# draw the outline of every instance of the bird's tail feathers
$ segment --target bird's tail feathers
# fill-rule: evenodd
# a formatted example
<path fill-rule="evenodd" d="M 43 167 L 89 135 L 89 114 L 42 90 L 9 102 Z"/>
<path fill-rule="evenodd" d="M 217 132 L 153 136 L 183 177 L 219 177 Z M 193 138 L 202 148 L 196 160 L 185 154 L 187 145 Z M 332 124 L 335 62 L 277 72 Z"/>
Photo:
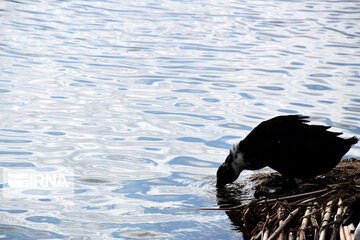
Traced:
<path fill-rule="evenodd" d="M 352 145 L 353 145 L 357 143 L 358 142 L 358 138 L 354 136 L 346 140 L 351 144 Z"/>

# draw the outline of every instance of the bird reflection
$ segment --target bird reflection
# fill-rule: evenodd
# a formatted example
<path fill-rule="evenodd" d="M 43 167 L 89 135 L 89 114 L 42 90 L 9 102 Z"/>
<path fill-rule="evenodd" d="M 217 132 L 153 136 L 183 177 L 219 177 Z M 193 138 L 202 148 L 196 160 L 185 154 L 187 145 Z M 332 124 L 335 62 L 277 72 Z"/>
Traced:
<path fill-rule="evenodd" d="M 243 209 L 240 210 L 236 209 L 229 209 L 235 207 L 248 202 L 251 201 L 252 195 L 253 195 L 252 190 L 245 190 L 240 186 L 234 184 L 223 188 L 218 188 L 216 196 L 217 196 L 217 203 L 219 208 L 226 209 L 225 212 L 230 220 L 235 230 L 240 231 L 243 235 L 243 239 L 247 239 L 248 235 L 249 237 L 251 233 L 247 233 L 246 229 L 248 229 L 247 225 L 248 223 L 244 223 L 243 213 L 244 215 Z"/>
<path fill-rule="evenodd" d="M 255 212 L 256 208 L 250 207 L 238 207 L 250 203 L 251 206 L 251 201 L 255 199 L 259 199 L 267 197 L 280 196 L 284 194 L 295 193 L 299 190 L 296 186 L 290 189 L 284 187 L 284 183 L 285 179 L 281 176 L 277 174 L 272 173 L 270 174 L 259 174 L 260 178 L 266 179 L 260 182 L 259 182 L 257 177 L 250 178 L 245 181 L 237 182 L 222 188 L 217 188 L 216 197 L 217 195 L 217 203 L 220 209 L 224 209 L 234 229 L 242 233 L 244 240 L 249 239 L 253 236 L 253 234 L 250 229 L 255 229 L 260 220 L 261 216 Z"/>

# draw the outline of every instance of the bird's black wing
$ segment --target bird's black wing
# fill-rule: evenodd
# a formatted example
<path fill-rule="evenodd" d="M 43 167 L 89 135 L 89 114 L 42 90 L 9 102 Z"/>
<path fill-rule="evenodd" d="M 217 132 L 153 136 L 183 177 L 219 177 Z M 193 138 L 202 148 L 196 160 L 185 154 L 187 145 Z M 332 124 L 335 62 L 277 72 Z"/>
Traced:
<path fill-rule="evenodd" d="M 261 149 L 269 145 L 269 143 L 271 147 L 277 146 L 279 142 L 283 137 L 293 135 L 302 131 L 305 126 L 309 126 L 305 123 L 310 122 L 306 119 L 309 117 L 300 115 L 286 115 L 284 116 L 279 116 L 262 122 L 249 133 L 242 142 L 245 147 L 252 150 Z"/>
<path fill-rule="evenodd" d="M 257 166 L 268 165 L 274 160 L 272 159 L 288 155 L 296 141 L 301 140 L 296 138 L 303 130 L 307 126 L 307 116 L 297 115 L 288 115 L 284 116 L 279 116 L 268 120 L 261 123 L 251 131 L 241 143 L 240 147 L 246 158 L 252 159 L 251 163 L 255 163 Z"/>

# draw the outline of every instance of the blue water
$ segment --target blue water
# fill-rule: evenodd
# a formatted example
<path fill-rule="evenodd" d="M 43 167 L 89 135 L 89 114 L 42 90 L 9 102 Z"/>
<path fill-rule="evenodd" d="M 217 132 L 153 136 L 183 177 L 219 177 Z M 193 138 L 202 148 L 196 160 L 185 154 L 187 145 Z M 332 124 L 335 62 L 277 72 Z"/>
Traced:
<path fill-rule="evenodd" d="M 73 191 L 60 193 L 53 190 L 25 191 L 9 197 L 9 184 L 3 179 L 0 183 L 1 204 L 0 209 L 0 237 L 10 239 L 141 239 L 239 239 L 241 236 L 223 211 L 198 211 L 198 207 L 216 207 L 215 174 L 218 166 L 224 159 L 231 144 L 241 139 L 262 120 L 281 114 L 309 114 L 315 122 L 331 125 L 335 131 L 342 131 L 346 137 L 360 134 L 360 4 L 356 1 L 174 1 L 167 0 L 157 1 L 29 1 L 17 0 L 0 2 L 0 144 L 0 166 L 2 171 L 21 172 L 31 169 L 44 172 L 64 168 L 73 173 Z M 352 148 L 347 156 L 360 157 L 360 145 Z"/>

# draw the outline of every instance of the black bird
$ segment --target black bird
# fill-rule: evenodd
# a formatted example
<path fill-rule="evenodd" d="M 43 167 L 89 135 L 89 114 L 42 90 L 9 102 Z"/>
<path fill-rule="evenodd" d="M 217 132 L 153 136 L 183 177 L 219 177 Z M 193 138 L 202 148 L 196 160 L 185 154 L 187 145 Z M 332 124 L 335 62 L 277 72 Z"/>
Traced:
<path fill-rule="evenodd" d="M 237 144 L 233 145 L 225 161 L 219 168 L 217 172 L 217 182 L 216 186 L 220 188 L 236 180 L 243 169 L 256 170 L 268 166 L 277 171 L 287 179 L 308 179 L 328 172 L 338 164 L 344 154 L 346 154 L 352 145 L 359 141 L 356 137 L 344 139 L 337 136 L 343 133 L 326 131 L 331 126 L 313 125 L 307 125 L 309 117 L 300 115 L 287 115 L 275 117 L 263 122 L 256 127 L 241 141 Z"/>

